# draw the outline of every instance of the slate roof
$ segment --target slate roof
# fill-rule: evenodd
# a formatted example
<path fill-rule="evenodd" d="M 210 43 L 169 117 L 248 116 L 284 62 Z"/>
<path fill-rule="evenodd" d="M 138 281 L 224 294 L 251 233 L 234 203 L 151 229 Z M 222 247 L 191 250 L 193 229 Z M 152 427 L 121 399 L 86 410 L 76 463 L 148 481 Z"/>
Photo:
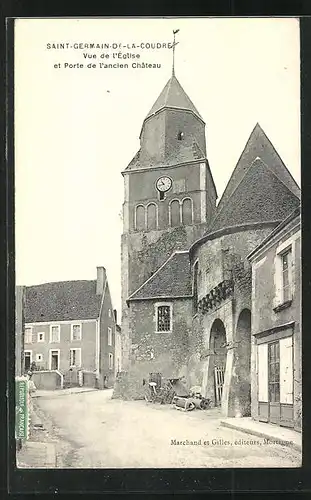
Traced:
<path fill-rule="evenodd" d="M 96 294 L 96 280 L 82 280 L 78 281 L 68 281 L 47 283 L 30 287 L 26 287 L 25 312 L 25 323 L 56 321 L 94 319 L 98 318 L 102 296 Z"/>
<path fill-rule="evenodd" d="M 151 116 L 161 109 L 165 107 L 169 107 L 185 109 L 190 110 L 198 116 L 202 120 L 203 120 L 201 116 L 196 108 L 186 93 L 177 79 L 175 75 L 173 75 L 169 80 L 165 86 L 146 117 L 147 118 Z"/>
<path fill-rule="evenodd" d="M 252 163 L 257 157 L 261 158 L 264 162 L 295 196 L 300 197 L 300 189 L 288 170 L 269 139 L 259 124 L 257 123 L 252 132 L 234 170 L 218 205 L 218 209 L 221 209 L 227 202 L 232 193 L 240 182 Z"/>
<path fill-rule="evenodd" d="M 290 213 L 282 222 L 273 229 L 269 235 L 265 238 L 248 254 L 247 258 L 252 261 L 253 256 L 257 253 L 259 249 L 261 249 L 277 234 L 294 220 L 299 221 L 299 225 L 301 223 L 300 218 L 301 212 L 301 208 L 299 205 L 295 210 Z"/>
<path fill-rule="evenodd" d="M 176 251 L 166 261 L 151 277 L 128 298 L 129 301 L 157 298 L 187 297 L 192 295 L 192 287 L 189 255 L 188 251 Z"/>
<path fill-rule="evenodd" d="M 217 209 L 214 219 L 209 228 L 208 233 L 212 233 L 224 228 L 251 223 L 281 221 L 300 204 L 300 200 L 270 169 L 259 157 L 251 165 L 240 182 L 227 200 L 226 204 Z"/>
<path fill-rule="evenodd" d="M 191 146 L 185 146 L 184 143 L 179 150 L 174 150 L 171 155 L 168 155 L 165 160 L 165 163 L 156 161 L 152 158 L 148 159 L 147 163 L 145 158 L 145 162 L 140 162 L 140 150 L 138 151 L 125 170 L 131 170 L 143 168 L 146 168 L 146 163 L 148 164 L 148 168 L 153 167 L 161 167 L 165 168 L 169 166 L 193 161 L 206 158 L 204 154 L 195 140 Z"/>

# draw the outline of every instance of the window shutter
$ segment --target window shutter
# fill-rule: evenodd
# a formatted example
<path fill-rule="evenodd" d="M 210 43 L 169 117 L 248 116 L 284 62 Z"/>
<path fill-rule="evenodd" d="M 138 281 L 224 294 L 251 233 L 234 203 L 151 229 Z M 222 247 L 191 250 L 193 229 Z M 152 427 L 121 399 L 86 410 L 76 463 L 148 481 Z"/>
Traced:
<path fill-rule="evenodd" d="M 293 364 L 292 360 L 293 354 L 293 342 L 292 337 L 287 337 L 280 340 L 280 402 L 286 404 L 293 404 Z"/>
<path fill-rule="evenodd" d="M 268 344 L 261 344 L 257 346 L 258 360 L 258 402 L 268 402 Z"/>
<path fill-rule="evenodd" d="M 274 302 L 273 307 L 276 307 L 281 304 L 282 300 L 282 264 L 280 255 L 276 255 L 275 258 L 275 265 L 274 274 L 275 272 L 274 279 L 275 291 Z"/>
<path fill-rule="evenodd" d="M 290 263 L 290 282 L 291 298 L 293 298 L 295 290 L 295 253 L 294 251 L 295 247 L 293 244 L 292 251 L 290 258 L 291 262 Z"/>

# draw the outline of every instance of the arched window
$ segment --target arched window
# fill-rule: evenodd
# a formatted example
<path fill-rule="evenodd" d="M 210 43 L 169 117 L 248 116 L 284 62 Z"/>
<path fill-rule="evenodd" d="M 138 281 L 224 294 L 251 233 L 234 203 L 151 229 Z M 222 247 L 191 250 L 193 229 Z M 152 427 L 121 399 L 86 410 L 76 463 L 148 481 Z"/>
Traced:
<path fill-rule="evenodd" d="M 137 205 L 135 211 L 135 229 L 138 230 L 144 230 L 145 228 L 145 207 L 142 205 Z"/>
<path fill-rule="evenodd" d="M 148 230 L 157 229 L 157 205 L 154 203 L 150 203 L 147 207 L 147 228 Z"/>
<path fill-rule="evenodd" d="M 179 140 L 183 140 L 184 136 L 184 133 L 180 131 L 178 134 L 177 139 Z"/>
<path fill-rule="evenodd" d="M 185 198 L 182 203 L 182 223 L 185 225 L 191 225 L 193 222 L 193 214 L 192 199 L 188 198 Z"/>
<path fill-rule="evenodd" d="M 180 204 L 179 200 L 173 200 L 170 204 L 170 222 L 172 227 L 177 226 L 179 226 L 181 222 L 180 219 Z"/>

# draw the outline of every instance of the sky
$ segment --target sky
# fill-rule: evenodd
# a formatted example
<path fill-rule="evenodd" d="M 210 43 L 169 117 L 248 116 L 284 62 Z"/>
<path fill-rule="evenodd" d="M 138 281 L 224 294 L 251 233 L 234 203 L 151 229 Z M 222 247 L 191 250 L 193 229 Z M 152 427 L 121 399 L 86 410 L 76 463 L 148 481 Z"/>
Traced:
<path fill-rule="evenodd" d="M 15 30 L 15 197 L 16 285 L 32 285 L 54 281 L 96 278 L 96 266 L 104 266 L 107 271 L 114 307 L 120 311 L 120 306 L 122 207 L 124 193 L 122 172 L 139 149 L 139 134 L 143 120 L 171 75 L 172 49 L 122 48 L 126 44 L 172 43 L 172 29 L 179 29 L 175 57 L 175 74 L 206 123 L 207 155 L 220 199 L 221 195 L 254 126 L 259 122 L 295 179 L 300 185 L 300 85 L 299 20 L 292 18 L 240 18 L 67 19 L 17 19 Z M 121 54 L 140 54 L 140 59 L 111 59 L 120 49 L 75 49 L 73 44 L 122 43 Z M 100 63 L 128 63 L 129 69 L 100 69 Z M 161 68 L 131 68 L 132 62 L 160 64 Z M 69 49 L 49 49 L 47 44 L 68 43 Z M 64 64 L 84 64 L 83 68 L 64 68 Z M 85 58 L 84 54 L 96 54 L 96 58 Z M 103 53 L 110 56 L 109 60 L 100 58 Z"/>

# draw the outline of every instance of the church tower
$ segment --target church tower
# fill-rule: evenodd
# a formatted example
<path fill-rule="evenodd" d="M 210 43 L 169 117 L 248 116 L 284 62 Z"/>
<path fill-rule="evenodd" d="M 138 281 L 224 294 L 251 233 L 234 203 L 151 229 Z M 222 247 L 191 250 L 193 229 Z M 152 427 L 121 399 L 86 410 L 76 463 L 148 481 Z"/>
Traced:
<path fill-rule="evenodd" d="M 129 358 L 132 327 L 129 323 L 129 308 L 127 298 L 147 280 L 170 256 L 175 250 L 188 250 L 192 243 L 204 234 L 215 211 L 217 195 L 206 154 L 205 122 L 175 76 L 174 69 L 171 76 L 143 122 L 140 134 L 140 149 L 123 172 L 124 188 L 122 248 L 122 326 L 123 348 L 123 365 L 125 369 Z"/>

